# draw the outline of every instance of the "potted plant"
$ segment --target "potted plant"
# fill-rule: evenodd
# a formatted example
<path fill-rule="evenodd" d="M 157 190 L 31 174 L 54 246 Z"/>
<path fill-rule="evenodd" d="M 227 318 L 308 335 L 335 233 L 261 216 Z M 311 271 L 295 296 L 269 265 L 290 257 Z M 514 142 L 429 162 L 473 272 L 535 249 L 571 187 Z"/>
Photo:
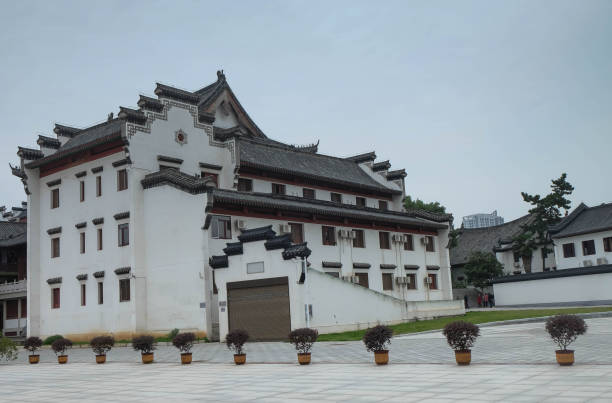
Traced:
<path fill-rule="evenodd" d="M 24 349 L 28 350 L 31 354 L 29 356 L 29 364 L 38 364 L 40 356 L 34 353 L 42 346 L 43 342 L 39 337 L 32 336 L 26 339 L 24 343 Z"/>
<path fill-rule="evenodd" d="M 316 329 L 306 328 L 302 328 L 291 331 L 289 335 L 289 339 L 290 343 L 294 344 L 297 351 L 299 365 L 308 365 L 311 361 L 311 355 L 310 351 L 313 345 L 316 341 L 318 337 L 318 332 Z"/>
<path fill-rule="evenodd" d="M 234 361 L 236 365 L 243 365 L 246 361 L 246 354 L 243 353 L 243 347 L 249 337 L 249 334 L 245 330 L 237 329 L 230 332 L 226 335 L 226 344 L 229 349 L 234 351 Z"/>
<path fill-rule="evenodd" d="M 155 340 L 153 336 L 149 335 L 140 335 L 142 336 L 135 337 L 132 341 L 132 346 L 135 351 L 141 351 L 142 364 L 148 364 L 152 363 L 154 359 L 154 355 L 153 351 L 155 348 L 154 344 Z"/>
<path fill-rule="evenodd" d="M 388 326 L 379 325 L 366 331 L 363 337 L 363 341 L 366 347 L 367 351 L 374 351 L 375 361 L 377 365 L 386 365 L 389 360 L 388 349 L 387 349 L 392 337 L 392 331 Z"/>
<path fill-rule="evenodd" d="M 115 341 L 114 337 L 106 335 L 98 336 L 93 338 L 90 342 L 92 349 L 96 355 L 96 363 L 101 364 L 105 363 L 106 357 L 107 352 L 111 350 L 114 345 Z"/>
<path fill-rule="evenodd" d="M 480 333 L 480 329 L 477 325 L 463 321 L 456 321 L 446 325 L 443 330 L 443 334 L 446 338 L 448 343 L 455 352 L 456 361 L 458 365 L 469 365 L 471 361 L 471 348 Z"/>
<path fill-rule="evenodd" d="M 68 339 L 61 337 L 63 338 L 57 339 L 51 344 L 51 347 L 56 354 L 58 359 L 58 364 L 64 364 L 68 362 L 68 357 L 65 353 L 68 348 L 72 347 L 72 341 Z"/>
<path fill-rule="evenodd" d="M 571 366 L 574 362 L 574 350 L 568 350 L 567 347 L 576 340 L 577 336 L 585 334 L 587 330 L 587 325 L 583 319 L 575 315 L 558 315 L 548 319 L 546 323 L 546 329 L 552 339 L 558 346 L 560 350 L 556 350 L 556 359 L 559 365 L 564 366 Z"/>
<path fill-rule="evenodd" d="M 172 343 L 181 353 L 181 364 L 190 364 L 192 361 L 192 355 L 191 350 L 193 346 L 195 339 L 195 334 L 190 332 L 186 333 L 182 333 L 178 334 L 173 338 Z"/>

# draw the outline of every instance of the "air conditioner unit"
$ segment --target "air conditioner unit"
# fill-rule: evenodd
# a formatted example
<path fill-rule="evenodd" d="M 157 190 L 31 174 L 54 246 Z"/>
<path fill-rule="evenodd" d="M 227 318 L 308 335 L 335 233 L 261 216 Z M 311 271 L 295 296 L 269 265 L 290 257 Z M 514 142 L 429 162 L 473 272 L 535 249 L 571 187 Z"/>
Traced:
<path fill-rule="evenodd" d="M 291 226 L 288 224 L 280 224 L 279 227 L 279 232 L 282 234 L 287 234 L 291 233 Z"/>
<path fill-rule="evenodd" d="M 349 238 L 352 239 L 356 239 L 357 235 L 357 233 L 356 232 L 351 230 L 350 232 L 349 230 Z"/>
<path fill-rule="evenodd" d="M 428 285 L 432 284 L 432 279 L 430 277 L 426 277 L 424 278 L 424 282 L 427 286 Z"/>
<path fill-rule="evenodd" d="M 597 258 L 597 264 L 600 265 L 608 264 L 608 262 L 607 258 L 603 257 L 601 258 Z"/>
<path fill-rule="evenodd" d="M 338 232 L 340 238 L 349 238 L 349 231 L 344 229 L 340 229 Z"/>
<path fill-rule="evenodd" d="M 396 277 L 395 280 L 396 284 L 400 285 L 404 285 L 409 283 L 409 279 L 406 277 Z"/>
<path fill-rule="evenodd" d="M 423 245 L 427 246 L 429 243 L 429 238 L 427 237 L 421 237 L 420 240 L 422 245 Z"/>
<path fill-rule="evenodd" d="M 343 280 L 353 283 L 358 283 L 359 281 L 357 276 L 342 276 Z"/>
<path fill-rule="evenodd" d="M 402 235 L 402 243 L 408 243 L 409 241 L 409 235 L 404 235 L 406 234 Z"/>
<path fill-rule="evenodd" d="M 514 262 L 513 265 L 515 268 L 520 268 L 520 262 Z"/>
<path fill-rule="evenodd" d="M 404 243 L 404 236 L 400 234 L 393 234 L 392 237 L 392 241 L 398 243 Z"/>
<path fill-rule="evenodd" d="M 235 226 L 237 230 L 241 230 L 241 231 L 246 229 L 247 228 L 246 221 L 241 219 L 236 219 L 235 222 Z"/>
<path fill-rule="evenodd" d="M 583 262 L 583 266 L 586 267 L 593 266 L 593 262 L 590 260 L 584 260 Z"/>

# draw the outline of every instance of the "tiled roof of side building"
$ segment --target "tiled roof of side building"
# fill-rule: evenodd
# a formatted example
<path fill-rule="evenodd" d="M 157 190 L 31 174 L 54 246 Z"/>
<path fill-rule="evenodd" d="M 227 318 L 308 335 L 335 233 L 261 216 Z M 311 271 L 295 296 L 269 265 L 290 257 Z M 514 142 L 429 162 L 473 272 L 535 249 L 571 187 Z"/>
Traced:
<path fill-rule="evenodd" d="M 553 238 L 560 238 L 590 233 L 612 230 L 612 203 L 602 204 L 598 206 L 589 207 L 582 203 L 570 214 L 566 217 L 558 224 L 549 228 L 549 232 Z"/>
<path fill-rule="evenodd" d="M 22 222 L 16 222 L 0 221 L 0 246 L 3 247 L 13 246 L 21 244 L 25 244 L 27 241 L 27 224 Z"/>

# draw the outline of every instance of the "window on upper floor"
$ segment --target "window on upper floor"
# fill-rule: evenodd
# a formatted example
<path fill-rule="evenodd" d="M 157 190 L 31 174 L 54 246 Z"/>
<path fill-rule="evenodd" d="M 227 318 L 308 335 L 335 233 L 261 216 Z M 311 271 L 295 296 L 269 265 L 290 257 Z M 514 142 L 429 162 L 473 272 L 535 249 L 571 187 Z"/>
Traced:
<path fill-rule="evenodd" d="M 415 273 L 410 273 L 405 275 L 408 281 L 407 284 L 407 289 L 413 289 L 411 290 L 417 289 L 417 278 Z"/>
<path fill-rule="evenodd" d="M 103 235 L 102 228 L 98 228 L 96 232 L 97 232 L 97 248 L 98 250 L 102 250 L 103 248 Z"/>
<path fill-rule="evenodd" d="M 364 248 L 365 246 L 365 241 L 364 230 L 354 229 L 352 230 L 355 235 L 353 239 L 353 247 L 356 248 Z"/>
<path fill-rule="evenodd" d="M 243 178 L 239 178 L 238 181 L 238 191 L 248 192 L 252 192 L 253 190 L 253 181 L 250 179 Z"/>
<path fill-rule="evenodd" d="M 336 243 L 335 228 L 330 226 L 322 226 L 322 241 L 323 245 L 334 246 L 336 245 Z"/>
<path fill-rule="evenodd" d="M 51 258 L 56 258 L 60 256 L 60 238 L 58 237 L 51 239 Z"/>
<path fill-rule="evenodd" d="M 379 209 L 384 210 L 388 210 L 388 203 L 387 201 L 379 200 Z"/>
<path fill-rule="evenodd" d="M 426 236 L 426 251 L 429 252 L 435 252 L 435 240 L 433 236 Z"/>
<path fill-rule="evenodd" d="M 85 183 L 82 179 L 79 183 L 80 203 L 85 201 Z"/>
<path fill-rule="evenodd" d="M 216 173 L 205 172 L 201 172 L 201 176 L 202 178 L 209 177 L 212 179 L 216 187 L 220 186 L 219 185 L 218 180 L 219 175 Z"/>
<path fill-rule="evenodd" d="M 335 203 L 341 204 L 342 202 L 342 194 L 338 193 L 332 193 L 334 192 L 330 193 L 330 200 Z"/>
<path fill-rule="evenodd" d="M 369 280 L 368 273 L 355 273 L 355 277 L 356 275 L 358 279 L 358 284 L 366 288 L 369 288 Z"/>
<path fill-rule="evenodd" d="M 379 241 L 380 249 L 391 249 L 390 244 L 390 234 L 391 233 L 383 231 L 379 232 Z"/>
<path fill-rule="evenodd" d="M 366 199 L 365 197 L 361 197 L 357 196 L 356 199 L 356 205 L 362 207 L 366 207 Z"/>
<path fill-rule="evenodd" d="M 51 289 L 51 308 L 54 309 L 59 309 L 60 307 L 60 289 L 61 288 L 57 287 Z"/>
<path fill-rule="evenodd" d="M 430 280 L 429 283 L 429 289 L 433 290 L 437 290 L 438 288 L 437 278 L 437 274 L 433 273 L 428 273 L 427 275 Z"/>
<path fill-rule="evenodd" d="M 595 244 L 594 240 L 588 240 L 582 242 L 583 256 L 593 255 L 596 253 Z"/>
<path fill-rule="evenodd" d="M 80 245 L 80 253 L 83 254 L 85 253 L 85 232 L 81 232 L 79 233 Z"/>
<path fill-rule="evenodd" d="M 59 188 L 54 188 L 56 189 L 52 189 L 50 194 L 51 196 L 51 201 L 50 199 L 51 205 L 51 209 L 53 209 L 58 208 L 60 204 L 59 197 Z"/>
<path fill-rule="evenodd" d="M 393 273 L 382 273 L 382 278 L 383 290 L 393 290 Z"/>
<path fill-rule="evenodd" d="M 81 306 L 85 306 L 86 304 L 86 284 L 82 283 L 84 284 L 80 284 L 81 298 Z"/>
<path fill-rule="evenodd" d="M 102 283 L 101 281 L 97 283 L 98 295 L 98 304 L 102 305 L 104 300 L 103 295 L 103 288 L 104 290 L 103 281 Z"/>
<path fill-rule="evenodd" d="M 310 199 L 315 199 L 315 190 L 313 189 L 307 188 L 303 188 L 303 198 Z"/>
<path fill-rule="evenodd" d="M 131 279 L 128 278 L 124 279 L 120 279 L 119 282 L 119 289 L 120 293 L 119 294 L 120 298 L 119 301 L 122 302 L 130 301 L 130 280 Z"/>
<path fill-rule="evenodd" d="M 413 235 L 409 234 L 405 234 L 406 240 L 406 242 L 404 242 L 404 250 L 408 251 L 412 251 L 414 250 L 414 246 Z"/>
<path fill-rule="evenodd" d="M 606 252 L 612 252 L 612 237 L 605 237 L 607 238 L 603 238 L 603 243 L 605 253 Z"/>
<path fill-rule="evenodd" d="M 128 178 L 127 171 L 126 169 L 122 169 L 117 171 L 117 189 L 118 191 L 122 191 L 128 189 Z"/>
<path fill-rule="evenodd" d="M 211 238 L 216 239 L 232 239 L 231 228 L 231 216 L 212 216 L 210 226 Z"/>
<path fill-rule="evenodd" d="M 96 196 L 98 197 L 102 196 L 102 180 L 101 176 L 96 176 Z"/>
<path fill-rule="evenodd" d="M 291 234 L 292 242 L 296 244 L 302 243 L 304 242 L 303 225 L 298 223 L 289 223 L 289 225 L 291 229 Z"/>
<path fill-rule="evenodd" d="M 119 224 L 118 227 L 118 246 L 120 247 L 129 245 L 129 223 L 125 223 L 123 224 Z"/>
<path fill-rule="evenodd" d="M 286 188 L 284 184 L 273 183 L 271 184 L 272 190 L 272 194 L 281 195 L 285 195 L 286 193 Z"/>

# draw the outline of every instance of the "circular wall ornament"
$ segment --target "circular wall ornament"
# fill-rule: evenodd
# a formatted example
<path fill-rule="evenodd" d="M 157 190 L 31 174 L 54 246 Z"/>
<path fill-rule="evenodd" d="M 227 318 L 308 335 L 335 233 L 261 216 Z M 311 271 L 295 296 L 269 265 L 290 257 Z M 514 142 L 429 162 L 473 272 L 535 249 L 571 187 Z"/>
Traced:
<path fill-rule="evenodd" d="M 179 130 L 175 132 L 175 141 L 180 144 L 183 145 L 187 143 L 187 134 L 181 129 L 179 129 Z"/>

